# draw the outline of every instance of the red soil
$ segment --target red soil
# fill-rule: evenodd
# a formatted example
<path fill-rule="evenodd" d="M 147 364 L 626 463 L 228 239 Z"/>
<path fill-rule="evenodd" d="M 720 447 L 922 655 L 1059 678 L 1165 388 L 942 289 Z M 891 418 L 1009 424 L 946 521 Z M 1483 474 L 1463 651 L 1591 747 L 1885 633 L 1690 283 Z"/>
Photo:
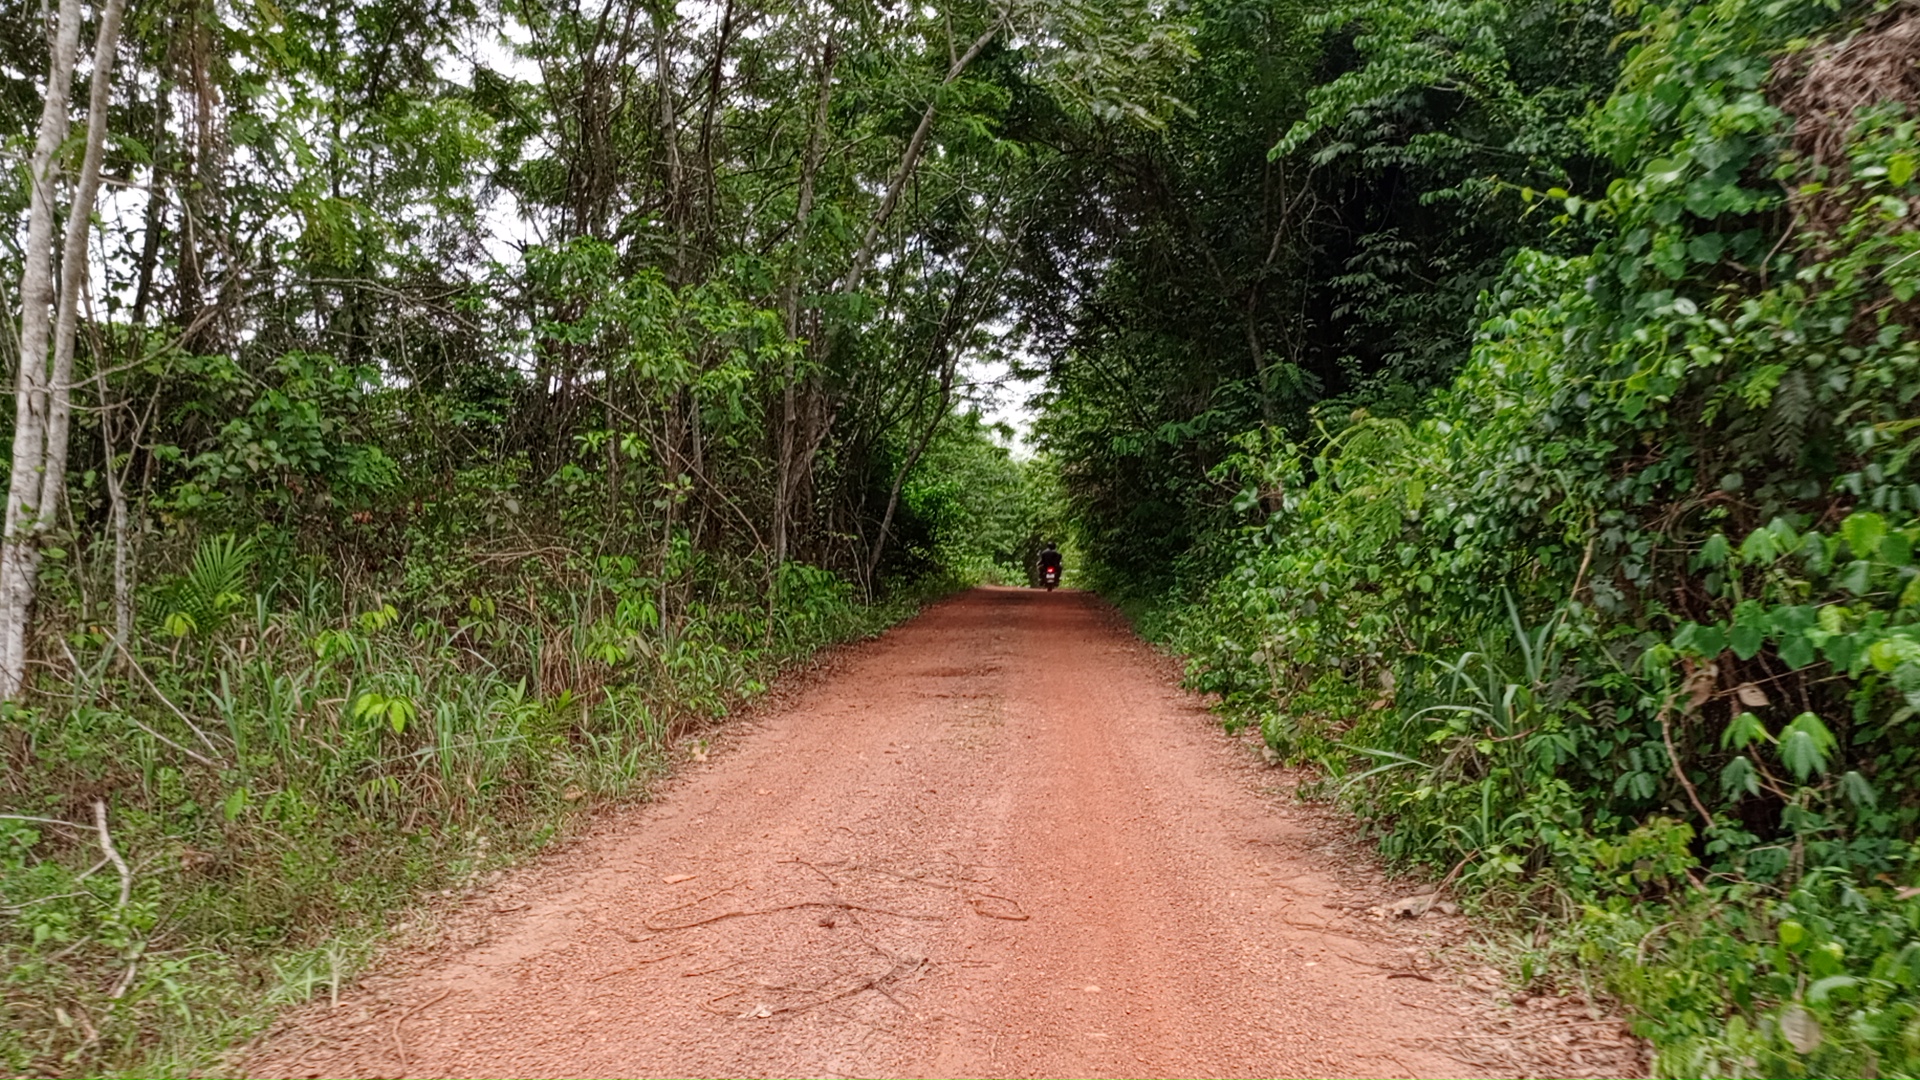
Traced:
<path fill-rule="evenodd" d="M 835 674 L 735 732 L 727 751 L 688 769 L 652 803 L 610 815 L 595 834 L 538 862 L 471 903 L 453 939 L 427 955 L 396 958 L 337 1006 L 300 1010 L 239 1067 L 251 1075 L 308 1076 L 1450 1076 L 1633 1069 L 1636 1058 L 1614 1029 L 1567 1008 L 1518 1029 L 1490 983 L 1471 989 L 1429 964 L 1419 936 L 1459 935 L 1465 921 L 1444 916 L 1391 926 L 1356 913 L 1397 895 L 1354 859 L 1327 815 L 1259 791 L 1278 777 L 1221 734 L 1197 698 L 1175 688 L 1166 664 L 1085 594 L 982 588 L 842 656 Z"/>

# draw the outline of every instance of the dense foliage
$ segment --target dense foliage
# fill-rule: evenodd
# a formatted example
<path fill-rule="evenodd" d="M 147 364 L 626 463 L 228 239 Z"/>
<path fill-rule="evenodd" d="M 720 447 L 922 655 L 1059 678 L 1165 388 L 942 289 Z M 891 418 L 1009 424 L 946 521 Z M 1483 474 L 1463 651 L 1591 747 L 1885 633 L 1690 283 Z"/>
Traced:
<path fill-rule="evenodd" d="M 1585 232 L 1512 210 L 1522 188 L 1592 187 L 1600 164 L 1571 127 L 1611 75 L 1610 40 L 1621 28 L 1604 3 L 1319 5 L 1269 0 L 1194 4 L 1196 60 L 1178 88 L 1191 110 L 1159 137 L 1127 131 L 1077 131 L 1075 182 L 1051 193 L 1067 203 L 1027 245 L 1024 309 L 1047 345 L 1050 394 L 1041 429 L 1073 479 L 1089 549 L 1126 589 L 1160 588 L 1201 537 L 1232 524 L 1231 485 L 1212 474 L 1250 429 L 1305 433 L 1317 405 L 1345 400 L 1400 413 L 1457 369 L 1469 345 L 1473 304 L 1521 246 L 1571 252 Z"/>
<path fill-rule="evenodd" d="M 1048 519 L 1046 465 L 1019 462 L 977 413 L 994 391 L 974 382 L 1008 346 L 1007 272 L 1053 154 L 1022 131 L 1031 112 L 1152 127 L 1170 106 L 1149 88 L 1183 47 L 1137 3 L 945 4 L 936 9 L 830 3 L 220 3 L 161 0 L 130 6 L 104 116 L 85 109 L 92 69 L 75 66 L 75 137 L 55 147 L 51 186 L 10 165 L 0 207 L 20 221 L 37 191 L 84 224 L 82 129 L 105 122 L 104 191 L 84 258 L 73 380 L 69 471 L 44 533 L 7 537 L 40 560 L 24 687 L 0 724 L 0 1070 L 11 1074 L 196 1069 L 273 1003 L 335 989 L 394 910 L 426 890 L 451 887 L 564 827 L 569 811 L 636 789 L 689 737 L 823 645 L 881 628 L 930 593 L 990 576 L 1017 580 Z M 110 5 L 0 3 L 0 134 L 25 162 L 61 40 L 91 38 Z M 0 296 L 22 326 L 33 229 L 0 229 Z"/>
<path fill-rule="evenodd" d="M 1920 1067 L 1920 921 L 1912 846 L 1920 832 L 1920 644 L 1919 490 L 1913 470 L 1920 191 L 1913 140 L 1920 100 L 1911 60 L 1920 22 L 1910 6 L 1714 1 L 1643 4 L 1362 4 L 1310 19 L 1322 52 L 1289 68 L 1316 80 L 1237 145 L 1303 175 L 1351 160 L 1354 183 L 1381 167 L 1415 199 L 1370 198 L 1337 223 L 1297 211 L 1276 244 L 1300 262 L 1397 244 L 1406 278 L 1369 276 L 1364 261 L 1297 286 L 1355 297 L 1344 313 L 1297 302 L 1273 315 L 1308 343 L 1274 358 L 1298 396 L 1263 418 L 1246 350 L 1172 333 L 1143 297 L 1183 270 L 1124 252 L 1133 223 L 1081 302 L 1083 335 L 1057 367 L 1046 425 L 1095 549 L 1119 587 L 1160 597 L 1155 616 L 1236 722 L 1257 722 L 1277 753 L 1318 761 L 1396 859 L 1425 866 L 1483 897 L 1567 926 L 1547 951 L 1588 966 L 1624 1000 L 1672 1075 L 1910 1075 Z M 1133 485 L 1180 513 L 1166 545 L 1135 541 L 1117 494 Z M 1408 344 L 1372 354 L 1347 343 L 1368 334 Z M 1550 977 L 1553 957 L 1526 957 L 1520 978 Z"/>

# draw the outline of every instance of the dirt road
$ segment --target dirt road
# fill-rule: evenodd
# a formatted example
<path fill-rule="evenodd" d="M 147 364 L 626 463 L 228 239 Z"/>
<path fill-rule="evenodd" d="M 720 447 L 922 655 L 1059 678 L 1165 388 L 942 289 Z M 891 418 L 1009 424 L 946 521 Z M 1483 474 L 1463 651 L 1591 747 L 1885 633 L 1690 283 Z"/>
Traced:
<path fill-rule="evenodd" d="M 1167 665 L 1084 594 L 982 588 L 841 657 L 836 673 L 750 724 L 661 795 L 474 901 L 463 940 L 398 965 L 337 1006 L 299 1013 L 241 1067 L 257 1076 L 1187 1076 L 1482 1075 L 1507 1069 L 1486 1046 L 1513 1037 L 1485 991 L 1412 971 L 1420 942 L 1355 910 L 1395 895 L 1329 854 L 1329 826 L 1257 790 L 1273 778 L 1219 732 L 1197 699 L 1174 688 Z M 1572 1057 L 1558 1071 L 1618 1070 L 1622 1059 Z"/>

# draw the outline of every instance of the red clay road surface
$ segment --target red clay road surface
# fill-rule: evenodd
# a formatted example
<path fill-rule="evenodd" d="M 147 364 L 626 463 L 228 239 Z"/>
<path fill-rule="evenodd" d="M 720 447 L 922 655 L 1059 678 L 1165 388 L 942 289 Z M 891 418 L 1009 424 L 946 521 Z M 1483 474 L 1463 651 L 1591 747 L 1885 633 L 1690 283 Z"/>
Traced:
<path fill-rule="evenodd" d="M 1555 1017 L 1524 1040 L 1572 1048 L 1544 1066 L 1498 1052 L 1519 1042 L 1484 987 L 1475 991 L 1432 969 L 1414 975 L 1407 937 L 1349 911 L 1356 871 L 1326 857 L 1326 825 L 1257 788 L 1276 782 L 1173 684 L 1169 666 L 1084 593 L 980 588 L 840 657 L 834 674 L 736 731 L 729 746 L 639 806 L 468 904 L 466 933 L 424 956 L 400 957 L 337 1005 L 297 1011 L 238 1068 L 251 1075 L 388 1077 L 757 1076 L 1476 1076 L 1522 1068 L 1603 1072 L 1632 1066 L 1615 1036 L 1580 1058 L 1578 1031 L 1606 1023 Z"/>

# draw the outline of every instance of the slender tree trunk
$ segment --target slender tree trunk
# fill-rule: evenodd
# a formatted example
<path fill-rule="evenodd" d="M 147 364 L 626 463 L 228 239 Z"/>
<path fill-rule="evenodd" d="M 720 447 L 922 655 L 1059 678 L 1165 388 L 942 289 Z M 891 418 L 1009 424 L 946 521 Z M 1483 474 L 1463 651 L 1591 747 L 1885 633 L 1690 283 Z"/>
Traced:
<path fill-rule="evenodd" d="M 865 569 L 868 595 L 872 595 L 877 582 L 876 577 L 884 552 L 905 480 L 909 476 L 944 421 L 951 406 L 957 351 L 949 349 L 942 368 L 940 394 L 932 416 L 906 459 L 895 472 L 883 514 Z"/>
<path fill-rule="evenodd" d="M 783 410 L 776 483 L 774 564 L 778 566 L 788 555 L 788 538 L 796 492 L 808 483 L 811 458 L 830 431 L 832 411 L 824 401 L 795 401 L 794 378 L 790 369 L 783 391 Z M 938 95 L 927 106 L 885 189 L 880 203 L 839 284 L 839 292 L 850 293 L 857 289 L 878 253 L 879 241 L 925 149 L 939 106 Z M 1003 28 L 1004 20 L 996 22 L 974 40 L 964 54 L 954 59 L 940 85 L 944 88 L 957 80 Z M 832 52 L 824 66 L 815 129 L 816 138 L 824 121 Z M 796 417 L 804 409 L 811 419 L 818 418 L 804 439 L 795 437 Z M 803 172 L 802 203 L 810 207 L 812 192 L 812 167 Z M 814 343 L 813 347 L 823 354 L 832 353 L 832 341 Z"/>
<path fill-rule="evenodd" d="M 163 156 L 168 118 L 168 105 L 171 89 L 164 75 L 158 82 L 154 99 L 154 115 L 152 143 L 152 164 L 149 170 L 150 181 L 143 230 L 142 248 L 137 267 L 137 284 L 131 319 L 137 333 L 144 328 L 153 290 L 154 275 L 158 265 L 166 190 Z"/>
<path fill-rule="evenodd" d="M 72 409 L 73 366 L 79 309 L 90 266 L 87 247 L 92 225 L 91 219 L 99 187 L 110 102 L 111 79 L 126 0 L 109 0 L 101 13 L 91 75 L 85 150 L 81 171 L 72 193 L 61 260 L 61 285 L 53 345 L 54 359 L 49 398 L 46 457 L 39 504 L 43 521 L 48 519 L 63 493 Z"/>
<path fill-rule="evenodd" d="M 816 178 L 822 160 L 837 51 L 832 35 L 828 36 L 821 59 L 813 119 L 802 167 L 795 219 L 794 265 L 785 287 L 783 301 L 787 336 L 791 342 L 800 337 L 799 299 L 804 252 L 815 198 Z M 796 385 L 798 374 L 794 351 L 789 349 L 784 367 L 781 394 L 781 416 L 777 435 L 771 561 L 775 574 L 787 559 L 792 496 L 797 465 L 795 455 L 799 418 Z"/>
<path fill-rule="evenodd" d="M 78 0 L 62 0 L 51 54 L 46 96 L 35 148 L 29 166 L 30 195 L 28 233 L 21 280 L 22 317 L 16 381 L 16 412 L 9 488 L 0 543 L 0 697 L 15 699 L 24 668 L 25 637 L 37 563 L 34 536 L 40 515 L 37 500 L 45 446 L 46 371 L 54 301 L 53 234 L 58 166 L 54 158 L 68 131 L 70 87 L 79 38 L 80 6 Z"/>
<path fill-rule="evenodd" d="M 668 214 L 675 231 L 675 250 L 672 283 L 677 287 L 687 282 L 688 227 L 688 209 L 685 204 L 685 171 L 680 149 L 679 122 L 675 105 L 673 71 L 666 23 L 673 8 L 665 7 L 653 13 L 657 88 L 659 100 L 661 135 L 667 172 Z"/>
<path fill-rule="evenodd" d="M 104 379 L 97 381 L 102 413 L 100 423 L 104 461 L 102 472 L 109 500 L 109 523 L 113 541 L 113 568 L 112 572 L 114 627 L 113 650 L 116 656 L 124 655 L 131 645 L 134 611 L 132 591 L 132 557 L 128 510 L 122 471 L 116 460 L 116 449 L 112 432 L 113 424 L 112 409 Z"/>
<path fill-rule="evenodd" d="M 30 168 L 29 234 L 22 276 L 22 330 L 16 386 L 16 426 L 3 532 L 0 536 L 0 699 L 18 699 L 24 679 L 28 633 L 40 559 L 40 540 L 52 522 L 64 482 L 70 420 L 73 357 L 80 293 L 88 267 L 86 247 L 104 147 L 112 70 L 125 0 L 110 0 L 102 12 L 95 49 L 83 165 L 73 187 L 61 256 L 59 289 L 54 292 L 52 234 L 58 168 L 55 157 L 69 127 L 69 99 L 81 17 L 79 0 L 61 0 L 41 124 Z"/>

